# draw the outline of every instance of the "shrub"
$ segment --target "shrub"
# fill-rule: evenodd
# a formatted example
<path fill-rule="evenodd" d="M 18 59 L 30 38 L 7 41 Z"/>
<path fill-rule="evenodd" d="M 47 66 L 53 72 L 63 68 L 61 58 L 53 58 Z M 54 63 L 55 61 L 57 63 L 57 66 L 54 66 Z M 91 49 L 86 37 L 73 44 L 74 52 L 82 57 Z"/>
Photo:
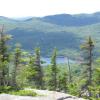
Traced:
<path fill-rule="evenodd" d="M 13 88 L 10 86 L 0 86 L 0 93 L 7 93 L 7 92 L 12 90 Z"/>
<path fill-rule="evenodd" d="M 13 91 L 8 93 L 14 95 L 27 96 L 37 96 L 37 93 L 33 92 L 35 91 L 29 90 L 21 90 L 17 91 Z"/>

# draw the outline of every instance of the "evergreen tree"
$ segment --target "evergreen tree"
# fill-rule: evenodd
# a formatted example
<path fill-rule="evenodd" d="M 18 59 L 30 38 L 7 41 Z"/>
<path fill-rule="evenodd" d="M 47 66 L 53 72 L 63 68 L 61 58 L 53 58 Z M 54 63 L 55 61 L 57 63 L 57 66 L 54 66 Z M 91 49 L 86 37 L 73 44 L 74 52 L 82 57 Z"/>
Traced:
<path fill-rule="evenodd" d="M 14 66 L 12 76 L 12 86 L 15 87 L 17 86 L 16 78 L 17 74 L 18 67 L 20 66 L 21 62 L 21 53 L 20 44 L 17 44 L 14 52 Z"/>
<path fill-rule="evenodd" d="M 58 80 L 58 87 L 59 91 L 63 91 L 66 92 L 67 90 L 67 79 L 68 81 L 67 76 L 67 72 L 63 72 L 61 73 L 63 74 L 59 75 Z"/>
<path fill-rule="evenodd" d="M 4 34 L 3 30 L 4 32 L 4 27 L 2 27 L 2 29 L 0 31 L 0 86 L 10 85 L 9 84 L 8 80 L 9 78 L 9 65 L 8 67 L 9 59 L 8 46 L 7 44 L 8 40 L 12 39 L 11 38 L 11 36 L 6 34 Z"/>
<path fill-rule="evenodd" d="M 57 70 L 56 59 L 57 53 L 56 55 L 57 51 L 56 48 L 55 48 L 52 55 L 51 60 L 51 77 L 49 82 L 50 88 L 51 90 L 55 90 L 56 92 L 57 88 Z"/>
<path fill-rule="evenodd" d="M 89 92 L 89 96 L 93 95 L 91 93 L 91 92 L 88 87 L 92 85 L 92 76 L 93 72 L 92 69 L 93 71 L 92 67 L 93 59 L 93 54 L 94 44 L 90 36 L 89 37 L 86 43 L 83 44 L 81 50 L 82 48 L 84 61 L 83 63 L 85 67 L 84 70 L 85 68 L 83 75 L 85 75 L 84 78 L 86 79 L 85 83 L 83 87 L 85 89 Z"/>
<path fill-rule="evenodd" d="M 100 98 L 100 68 L 96 68 L 95 71 L 96 72 L 95 77 L 95 82 L 96 90 L 95 88 L 96 93 L 95 93 L 97 98 Z"/>
<path fill-rule="evenodd" d="M 92 87 L 91 88 L 93 96 L 93 97 L 97 99 L 98 98 L 100 98 L 100 68 L 96 68 L 94 72 L 95 74 L 94 73 L 94 78 L 93 82 L 94 80 L 93 84 L 94 83 Z"/>
<path fill-rule="evenodd" d="M 40 55 L 40 48 L 36 48 L 35 51 L 35 55 L 33 68 L 36 73 L 34 76 L 34 78 L 35 84 L 37 88 L 42 89 L 43 87 L 43 72 L 41 64 Z"/>
<path fill-rule="evenodd" d="M 67 56 L 68 65 L 69 77 L 69 83 L 72 83 L 72 75 L 71 68 L 69 60 L 69 58 Z"/>

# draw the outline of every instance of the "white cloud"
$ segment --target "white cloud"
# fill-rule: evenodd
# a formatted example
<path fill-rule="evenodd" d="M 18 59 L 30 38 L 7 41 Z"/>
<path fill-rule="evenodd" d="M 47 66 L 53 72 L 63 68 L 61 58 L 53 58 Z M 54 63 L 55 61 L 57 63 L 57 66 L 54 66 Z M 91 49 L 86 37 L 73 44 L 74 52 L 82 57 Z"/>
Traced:
<path fill-rule="evenodd" d="M 69 13 L 73 14 L 76 13 L 91 13 L 93 12 L 100 11 L 100 0 L 0 0 L 0 16 L 16 17 L 31 16 L 42 16 L 55 14 L 60 13 Z"/>

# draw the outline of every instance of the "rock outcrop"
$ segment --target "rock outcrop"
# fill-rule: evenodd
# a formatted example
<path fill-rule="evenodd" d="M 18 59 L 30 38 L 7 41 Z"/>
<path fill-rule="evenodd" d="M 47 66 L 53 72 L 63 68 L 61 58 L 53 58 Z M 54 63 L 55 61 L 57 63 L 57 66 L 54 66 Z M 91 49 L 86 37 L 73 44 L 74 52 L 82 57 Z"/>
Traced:
<path fill-rule="evenodd" d="M 81 98 L 80 98 L 67 94 L 59 92 L 44 90 L 33 90 L 41 96 L 32 97 L 26 96 L 18 96 L 7 94 L 0 94 L 0 100 L 86 100 Z"/>

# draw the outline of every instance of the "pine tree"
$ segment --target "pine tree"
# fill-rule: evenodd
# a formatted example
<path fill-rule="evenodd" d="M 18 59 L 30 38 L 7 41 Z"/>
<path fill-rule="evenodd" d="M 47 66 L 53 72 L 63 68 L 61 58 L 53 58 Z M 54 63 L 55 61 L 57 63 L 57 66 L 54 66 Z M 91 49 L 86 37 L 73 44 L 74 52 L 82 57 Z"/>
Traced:
<path fill-rule="evenodd" d="M 40 48 L 36 48 L 35 51 L 34 65 L 33 68 L 34 66 L 34 70 L 36 73 L 34 76 L 34 78 L 35 80 L 34 79 L 36 87 L 40 89 L 44 88 L 43 87 L 43 72 L 41 64 L 40 55 Z"/>
<path fill-rule="evenodd" d="M 85 70 L 83 74 L 84 75 L 86 76 L 84 77 L 86 80 L 85 85 L 83 87 L 88 90 L 86 91 L 89 91 L 89 96 L 93 95 L 91 93 L 91 92 L 88 87 L 92 85 L 92 75 L 93 73 L 92 68 L 93 58 L 93 54 L 94 44 L 90 36 L 89 37 L 86 43 L 83 44 L 81 48 L 83 52 L 83 56 L 84 60 L 83 65 L 84 63 L 85 69 L 84 67 Z"/>
<path fill-rule="evenodd" d="M 67 72 L 62 72 L 60 76 L 59 74 L 58 81 L 58 87 L 59 91 L 63 91 L 66 92 L 67 90 L 67 79 L 68 81 L 67 76 Z"/>
<path fill-rule="evenodd" d="M 20 62 L 21 58 L 21 53 L 20 44 L 17 44 L 14 52 L 14 66 L 12 76 L 12 86 L 15 87 L 17 86 L 16 78 L 17 74 L 18 67 L 20 66 L 21 60 Z"/>
<path fill-rule="evenodd" d="M 57 52 L 56 48 L 55 48 L 52 55 L 51 60 L 51 77 L 49 82 L 50 88 L 51 90 L 55 90 L 56 92 L 57 88 L 57 71 L 56 58 L 57 54 L 55 53 Z"/>
<path fill-rule="evenodd" d="M 9 84 L 8 80 L 9 82 L 8 77 L 9 79 L 9 65 L 8 67 L 9 59 L 8 47 L 7 43 L 9 39 L 10 41 L 11 37 L 10 35 L 4 34 L 4 25 L 0 31 L 0 86 L 4 86 Z"/>
<path fill-rule="evenodd" d="M 72 75 L 71 68 L 69 60 L 69 58 L 67 56 L 68 65 L 69 77 L 69 83 L 72 83 Z"/>

